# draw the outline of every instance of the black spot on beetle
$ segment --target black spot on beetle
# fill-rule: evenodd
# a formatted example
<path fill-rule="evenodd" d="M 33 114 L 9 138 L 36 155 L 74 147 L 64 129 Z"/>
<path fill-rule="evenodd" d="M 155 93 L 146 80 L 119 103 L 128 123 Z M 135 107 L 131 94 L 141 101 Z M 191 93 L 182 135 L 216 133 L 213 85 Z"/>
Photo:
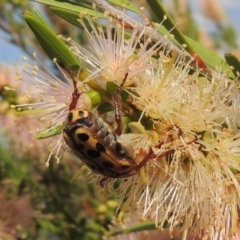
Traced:
<path fill-rule="evenodd" d="M 103 167 L 110 168 L 114 168 L 114 164 L 113 164 L 110 162 L 104 161 L 102 164 Z"/>
<path fill-rule="evenodd" d="M 96 142 L 96 149 L 101 152 L 105 152 L 106 150 L 103 144 L 102 144 L 98 142 L 97 144 Z"/>
<path fill-rule="evenodd" d="M 125 165 L 121 166 L 121 169 L 126 170 L 124 169 L 129 169 L 131 167 L 128 165 Z"/>
<path fill-rule="evenodd" d="M 90 166 L 90 164 L 88 165 L 90 169 L 95 170 L 98 168 L 96 166 L 91 164 Z"/>
<path fill-rule="evenodd" d="M 121 155 L 122 147 L 122 146 L 118 141 L 116 144 L 116 149 L 115 147 L 117 155 Z"/>
<path fill-rule="evenodd" d="M 73 117 L 73 113 L 71 111 L 68 115 L 68 122 L 72 122 Z"/>
<path fill-rule="evenodd" d="M 78 147 L 75 143 L 71 148 L 75 149 L 73 150 L 78 150 Z"/>
<path fill-rule="evenodd" d="M 83 117 L 84 115 L 84 111 L 80 110 L 79 111 L 78 113 L 80 117 Z"/>
<path fill-rule="evenodd" d="M 84 145 L 82 144 L 78 144 L 78 149 L 84 149 Z"/>
<path fill-rule="evenodd" d="M 88 151 L 88 155 L 93 158 L 96 158 L 101 156 L 101 153 L 99 151 L 91 149 L 91 150 Z"/>
<path fill-rule="evenodd" d="M 78 134 L 77 135 L 79 139 L 80 140 L 84 142 L 88 141 L 89 137 L 90 136 L 85 133 L 80 133 Z"/>

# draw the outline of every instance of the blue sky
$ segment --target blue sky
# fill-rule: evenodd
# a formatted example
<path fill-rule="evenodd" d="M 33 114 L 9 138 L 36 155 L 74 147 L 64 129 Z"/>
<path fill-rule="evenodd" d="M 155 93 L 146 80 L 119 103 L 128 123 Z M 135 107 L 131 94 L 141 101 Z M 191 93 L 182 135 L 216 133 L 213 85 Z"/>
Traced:
<path fill-rule="evenodd" d="M 231 25 L 235 30 L 238 37 L 237 40 L 240 49 L 240 30 L 239 26 L 240 20 L 240 0 L 214 0 L 217 2 L 221 5 L 227 15 L 226 24 L 230 23 Z M 202 14 L 201 9 L 201 0 L 188 0 L 190 3 L 193 13 L 193 17 L 198 24 L 200 28 L 202 28 L 208 31 L 209 32 L 214 32 L 215 27 L 215 23 Z"/>
<path fill-rule="evenodd" d="M 3 39 L 2 34 L 0 34 L 0 62 L 4 62 L 10 64 L 14 64 L 15 62 L 19 62 L 22 57 L 24 54 L 21 49 L 12 44 L 11 44 L 7 42 Z"/>
<path fill-rule="evenodd" d="M 14 64 L 15 62 L 19 62 L 24 54 L 19 48 L 9 43 L 5 40 L 6 36 L 0 31 L 0 62 L 4 62 L 10 64 Z M 238 35 L 238 43 L 240 48 L 240 30 L 239 26 L 240 20 L 240 0 L 218 0 L 220 4 L 222 4 L 228 16 L 228 21 L 233 24 L 232 25 L 235 29 Z M 193 10 L 193 15 L 194 19 L 198 22 L 199 26 L 206 29 L 208 31 L 212 31 L 214 28 L 214 24 L 211 20 L 206 18 L 201 12 L 201 0 L 189 0 L 190 3 Z"/>

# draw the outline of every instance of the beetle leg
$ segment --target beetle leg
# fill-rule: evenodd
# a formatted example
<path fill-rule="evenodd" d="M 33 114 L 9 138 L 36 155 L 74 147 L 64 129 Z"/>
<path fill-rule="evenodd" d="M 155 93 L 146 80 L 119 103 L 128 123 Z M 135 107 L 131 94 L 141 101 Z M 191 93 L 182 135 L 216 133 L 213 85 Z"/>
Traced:
<path fill-rule="evenodd" d="M 72 100 L 69 106 L 69 111 L 70 111 L 76 108 L 79 98 L 81 94 L 82 93 L 79 93 L 77 86 L 77 81 L 76 81 L 74 73 L 69 69 L 65 67 L 65 66 L 60 63 L 61 68 L 64 69 L 71 78 L 73 83 L 73 85 Z"/>
<path fill-rule="evenodd" d="M 140 163 L 136 165 L 135 169 L 138 170 L 142 168 L 153 156 L 153 151 L 151 147 L 149 151 L 147 154 Z"/>
<path fill-rule="evenodd" d="M 109 177 L 103 177 L 100 181 L 100 185 L 103 189 L 104 185 L 104 184 Z"/>
<path fill-rule="evenodd" d="M 124 78 L 120 86 L 115 90 L 114 97 L 114 102 L 115 116 L 115 120 L 117 124 L 117 126 L 115 130 L 114 130 L 115 132 L 118 136 L 122 134 L 123 127 L 120 111 L 120 92 L 124 84 L 125 83 L 128 76 L 128 73 L 126 73 Z"/>

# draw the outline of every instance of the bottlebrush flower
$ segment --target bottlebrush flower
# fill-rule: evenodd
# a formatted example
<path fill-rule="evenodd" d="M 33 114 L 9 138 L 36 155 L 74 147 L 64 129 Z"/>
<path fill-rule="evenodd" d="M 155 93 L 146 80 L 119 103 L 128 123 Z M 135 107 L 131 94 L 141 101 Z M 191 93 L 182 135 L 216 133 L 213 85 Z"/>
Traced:
<path fill-rule="evenodd" d="M 0 133 L 3 145 L 7 147 L 11 146 L 11 151 L 14 155 L 21 156 L 25 156 L 29 157 L 38 158 L 43 151 L 46 145 L 46 141 L 38 141 L 37 139 L 33 139 L 33 136 L 29 133 L 29 129 L 34 128 L 34 130 L 39 123 L 35 118 L 30 120 L 29 116 L 25 116 L 21 118 L 16 121 L 16 116 L 14 116 L 12 109 L 9 109 L 10 104 L 15 103 L 20 103 L 22 100 L 21 96 L 17 94 L 4 89 L 15 89 L 20 88 L 21 85 L 19 81 L 15 81 L 15 76 L 13 66 L 3 65 L 0 68 L 1 69 L 0 82 L 0 108 L 1 126 Z"/>
<path fill-rule="evenodd" d="M 16 81 L 22 86 L 15 89 L 8 86 L 4 89 L 15 91 L 20 96 L 16 104 L 10 106 L 15 109 L 19 116 L 26 115 L 31 116 L 35 123 L 34 129 L 29 130 L 34 134 L 38 134 L 38 138 L 47 138 L 49 134 L 52 138 L 48 146 L 50 153 L 47 162 L 47 166 L 52 155 L 59 161 L 63 144 L 64 144 L 62 136 L 60 133 L 69 110 L 69 107 L 72 101 L 72 94 L 74 90 L 73 81 L 58 65 L 56 61 L 55 63 L 63 76 L 62 80 L 55 75 L 43 64 L 38 60 L 41 66 L 33 65 L 26 57 L 22 58 L 25 62 L 24 66 L 16 66 L 18 70 Z M 84 103 L 84 95 L 82 95 L 76 105 L 76 107 L 82 107 Z M 36 58 L 35 53 L 32 57 Z"/>
<path fill-rule="evenodd" d="M 138 25 L 137 20 L 135 28 L 131 30 L 131 34 L 129 36 L 129 29 L 126 29 L 124 20 L 116 25 L 111 17 L 108 17 L 105 30 L 103 28 L 98 18 L 91 19 L 91 17 L 86 13 L 81 13 L 79 21 L 83 28 L 88 41 L 87 46 L 82 46 L 78 44 L 70 39 L 64 39 L 69 42 L 72 48 L 73 53 L 77 55 L 90 74 L 90 75 L 85 81 L 93 79 L 101 81 L 105 81 L 114 82 L 120 85 L 124 78 L 126 73 L 128 73 L 128 77 L 125 85 L 129 85 L 133 82 L 137 82 L 141 74 L 151 71 L 153 67 L 157 65 L 157 61 L 151 56 L 165 50 L 164 46 L 167 40 L 162 39 L 154 43 L 151 39 L 144 36 L 145 29 Z"/>
<path fill-rule="evenodd" d="M 239 83 L 229 80 L 226 76 L 213 71 L 211 82 L 206 78 L 199 78 L 195 75 L 188 75 L 188 67 L 180 62 L 172 67 L 172 71 L 157 71 L 152 75 L 139 81 L 138 85 L 132 88 L 128 86 L 131 102 L 134 106 L 143 111 L 152 123 L 152 131 L 142 131 L 140 127 L 138 132 L 134 127 L 135 132 L 130 134 L 123 134 L 122 139 L 128 148 L 132 148 L 134 159 L 139 163 L 146 153 L 152 148 L 153 154 L 144 168 L 145 174 L 144 178 L 137 175 L 123 180 L 116 190 L 114 179 L 109 179 L 106 185 L 108 191 L 118 191 L 121 200 L 120 211 L 136 216 L 136 209 L 139 214 L 139 219 L 154 221 L 157 228 L 161 229 L 167 226 L 170 230 L 181 229 L 184 235 L 190 234 L 195 237 L 200 236 L 204 239 L 227 239 L 236 234 L 240 192 L 239 176 L 240 168 L 239 162 L 240 156 L 239 110 Z M 154 141 L 158 135 L 158 142 Z M 163 69 L 160 62 L 159 68 Z"/>

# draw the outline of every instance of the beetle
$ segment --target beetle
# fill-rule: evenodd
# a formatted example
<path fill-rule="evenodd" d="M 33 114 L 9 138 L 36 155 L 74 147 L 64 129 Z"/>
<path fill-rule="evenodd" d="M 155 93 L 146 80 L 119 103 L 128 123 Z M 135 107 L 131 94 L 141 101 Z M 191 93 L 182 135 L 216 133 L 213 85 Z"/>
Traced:
<path fill-rule="evenodd" d="M 119 143 L 118 137 L 115 131 L 111 130 L 107 123 L 105 123 L 103 119 L 95 117 L 92 112 L 88 111 L 84 109 L 76 108 L 69 112 L 67 119 L 67 123 L 63 131 L 63 136 L 67 144 L 76 155 L 94 172 L 102 175 L 106 177 L 115 178 L 132 176 L 138 172 L 134 161 L 120 142 Z"/>
<path fill-rule="evenodd" d="M 117 128 L 113 131 L 110 127 L 102 118 L 96 116 L 91 112 L 85 109 L 79 108 L 70 108 L 63 131 L 63 137 L 66 143 L 75 154 L 94 172 L 103 176 L 100 182 L 101 187 L 107 178 L 124 178 L 132 176 L 138 173 L 141 168 L 152 158 L 160 158 L 165 156 L 169 156 L 175 152 L 175 149 L 169 149 L 156 156 L 151 147 L 140 162 L 138 163 L 131 157 L 124 146 L 119 142 L 119 137 L 122 133 L 122 125 L 119 102 L 120 98 L 120 92 L 127 78 L 128 74 L 127 72 L 122 83 L 116 90 L 114 94 L 114 100 L 115 120 L 117 124 Z M 159 149 L 166 143 L 174 141 L 170 134 L 167 138 L 159 142 L 155 147 Z M 79 94 L 76 95 L 76 83 L 73 96 L 74 106 L 77 101 Z M 177 126 L 174 126 L 178 131 L 178 137 L 183 134 L 182 130 Z M 187 143 L 188 145 L 197 141 L 197 137 L 195 139 Z"/>
<path fill-rule="evenodd" d="M 122 126 L 119 103 L 119 94 L 122 87 L 127 78 L 128 72 L 125 76 L 123 81 L 119 88 L 118 87 L 114 94 L 114 99 L 115 119 L 117 123 L 117 127 L 114 131 L 110 127 L 102 118 L 95 117 L 93 113 L 85 109 L 77 108 L 71 109 L 68 114 L 63 132 L 63 137 L 66 143 L 75 154 L 94 172 L 100 174 L 105 177 L 101 181 L 102 184 L 107 178 L 122 178 L 129 177 L 138 173 L 140 168 L 145 165 L 147 161 L 151 158 L 152 150 L 150 150 L 139 164 L 136 163 L 128 153 L 125 147 L 119 142 L 119 136 L 122 132 Z"/>

